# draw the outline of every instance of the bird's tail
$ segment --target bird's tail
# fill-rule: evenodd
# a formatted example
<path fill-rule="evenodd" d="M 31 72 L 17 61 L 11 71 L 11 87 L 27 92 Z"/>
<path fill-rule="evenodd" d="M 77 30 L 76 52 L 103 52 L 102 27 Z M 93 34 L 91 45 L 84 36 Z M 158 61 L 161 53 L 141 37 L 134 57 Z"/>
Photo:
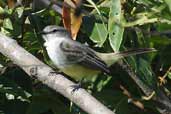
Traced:
<path fill-rule="evenodd" d="M 126 51 L 113 53 L 98 53 L 97 55 L 109 66 L 113 64 L 118 61 L 118 60 L 123 58 L 126 57 L 134 55 L 146 53 L 158 51 L 156 49 L 152 48 L 140 48 L 138 49 L 134 49 Z"/>

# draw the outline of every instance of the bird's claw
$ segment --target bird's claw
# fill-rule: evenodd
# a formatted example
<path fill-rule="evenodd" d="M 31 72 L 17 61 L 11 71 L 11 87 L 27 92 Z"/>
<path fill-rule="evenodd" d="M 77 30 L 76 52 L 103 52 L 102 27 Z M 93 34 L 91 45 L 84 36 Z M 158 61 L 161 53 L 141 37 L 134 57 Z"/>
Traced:
<path fill-rule="evenodd" d="M 78 84 L 72 85 L 70 86 L 73 88 L 71 92 L 72 93 L 73 93 L 81 88 L 81 84 L 79 82 Z"/>

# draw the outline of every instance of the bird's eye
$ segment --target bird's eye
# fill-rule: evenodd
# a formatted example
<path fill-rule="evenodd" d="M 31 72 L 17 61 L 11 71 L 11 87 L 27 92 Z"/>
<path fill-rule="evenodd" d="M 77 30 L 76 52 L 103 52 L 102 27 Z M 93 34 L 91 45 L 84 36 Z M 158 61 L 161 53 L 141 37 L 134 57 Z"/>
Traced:
<path fill-rule="evenodd" d="M 58 31 L 59 30 L 55 29 L 51 31 L 53 32 L 53 33 Z"/>

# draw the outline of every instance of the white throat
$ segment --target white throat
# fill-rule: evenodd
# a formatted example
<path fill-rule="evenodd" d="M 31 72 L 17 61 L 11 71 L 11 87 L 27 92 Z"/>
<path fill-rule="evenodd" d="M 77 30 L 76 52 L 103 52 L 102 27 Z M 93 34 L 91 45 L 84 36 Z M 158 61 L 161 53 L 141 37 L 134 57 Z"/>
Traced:
<path fill-rule="evenodd" d="M 59 68 L 61 68 L 65 66 L 66 57 L 65 56 L 62 51 L 60 47 L 61 42 L 62 42 L 67 39 L 63 38 L 60 38 L 62 37 L 58 38 L 56 37 L 57 38 L 53 39 L 54 38 L 46 40 L 46 43 L 45 41 L 44 45 L 46 48 L 48 54 L 51 60 L 54 64 L 55 65 Z"/>

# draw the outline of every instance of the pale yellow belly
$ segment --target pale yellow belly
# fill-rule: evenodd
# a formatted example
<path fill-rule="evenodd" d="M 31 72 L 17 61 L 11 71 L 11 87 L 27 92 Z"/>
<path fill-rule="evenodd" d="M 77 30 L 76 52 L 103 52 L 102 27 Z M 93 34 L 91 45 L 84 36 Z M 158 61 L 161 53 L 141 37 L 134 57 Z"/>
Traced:
<path fill-rule="evenodd" d="M 101 71 L 97 70 L 90 69 L 80 65 L 71 65 L 73 66 L 66 67 L 62 69 L 60 69 L 60 70 L 69 76 L 77 81 L 79 81 L 84 78 L 84 79 L 91 80 L 92 78 L 97 76 L 100 72 Z"/>

